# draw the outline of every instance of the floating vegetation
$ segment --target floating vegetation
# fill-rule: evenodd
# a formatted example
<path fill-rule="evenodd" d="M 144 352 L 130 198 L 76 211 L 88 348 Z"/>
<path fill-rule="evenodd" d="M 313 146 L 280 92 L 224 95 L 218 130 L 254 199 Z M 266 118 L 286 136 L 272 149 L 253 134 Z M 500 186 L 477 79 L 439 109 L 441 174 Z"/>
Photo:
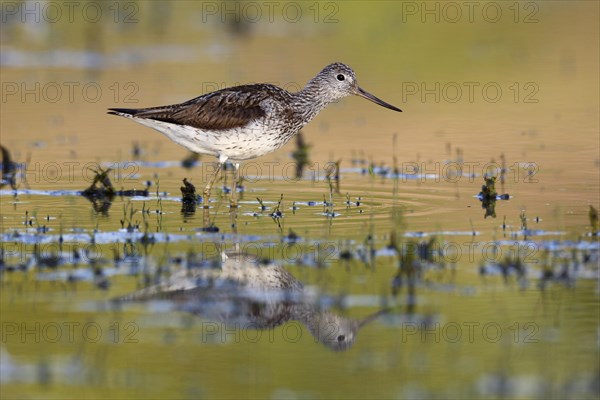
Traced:
<path fill-rule="evenodd" d="M 283 198 L 283 194 L 281 194 L 280 198 L 274 210 L 271 214 L 268 214 L 273 218 L 280 218 L 284 215 L 283 214 L 280 210 Z"/>
<path fill-rule="evenodd" d="M 17 190 L 16 181 L 17 164 L 12 159 L 10 153 L 4 146 L 0 145 L 0 151 L 2 154 L 2 179 L 0 182 L 0 188 L 6 185 L 10 185 L 13 190 Z"/>
<path fill-rule="evenodd" d="M 512 283 L 510 277 L 515 277 L 516 281 L 522 290 L 529 286 L 528 278 L 537 280 L 538 288 L 543 290 L 550 284 L 559 284 L 570 288 L 575 286 L 577 280 L 598 280 L 599 275 L 600 247 L 597 243 L 564 241 L 566 242 L 550 241 L 502 241 L 494 243 L 490 247 L 494 251 L 486 257 L 493 260 L 485 260 L 480 264 L 479 273 L 482 278 L 501 276 L 506 284 Z"/>
<path fill-rule="evenodd" d="M 281 225 L 280 220 L 283 216 L 282 208 L 283 194 L 281 194 L 280 198 L 272 212 L 265 214 L 273 219 L 273 220 L 277 225 L 281 231 Z M 258 202 L 260 211 L 258 212 L 247 213 L 247 215 L 252 215 L 250 216 L 256 217 L 265 216 L 264 212 L 270 208 L 261 199 L 257 197 L 256 199 Z"/>
<path fill-rule="evenodd" d="M 482 187 L 481 192 L 477 195 L 478 199 L 482 202 L 482 208 L 486 210 L 484 217 L 485 219 L 489 216 L 496 219 L 496 213 L 495 208 L 497 200 L 507 200 L 510 198 L 509 194 L 498 195 L 495 187 L 496 179 L 495 175 L 490 177 L 484 176 L 485 183 Z"/>
<path fill-rule="evenodd" d="M 110 169 L 103 170 L 103 169 L 99 167 L 94 176 L 92 183 L 88 188 L 81 192 L 81 195 L 92 202 L 94 211 L 101 214 L 106 215 L 111 206 L 114 197 L 116 192 L 108 176 Z"/>
<path fill-rule="evenodd" d="M 91 184 L 88 188 L 82 191 L 82 196 L 89 198 L 106 198 L 111 199 L 115 196 L 116 192 L 110 180 L 109 175 L 111 169 L 107 169 L 105 170 L 99 167 L 98 170 L 94 171 L 95 175 Z"/>
<path fill-rule="evenodd" d="M 464 161 L 464 151 L 462 148 L 458 147 L 456 149 L 456 162 L 460 164 L 462 164 Z"/>
<path fill-rule="evenodd" d="M 600 252 L 598 248 L 577 249 L 573 247 L 571 248 L 553 248 L 549 247 L 544 249 L 542 259 L 542 267 L 539 278 L 538 286 L 542 291 L 550 284 L 559 284 L 570 288 L 575 287 L 577 281 L 581 279 L 598 279 L 600 271 Z"/>
<path fill-rule="evenodd" d="M 522 210 L 519 217 L 521 222 L 521 228 L 523 231 L 527 231 L 528 230 L 527 225 L 527 218 L 524 210 Z"/>
<path fill-rule="evenodd" d="M 198 165 L 200 159 L 200 155 L 199 154 L 194 152 L 190 152 L 181 162 L 181 166 L 186 169 L 190 169 Z"/>
<path fill-rule="evenodd" d="M 598 236 L 598 220 L 599 222 L 598 212 L 591 204 L 590 207 L 588 214 L 591 230 L 592 237 L 593 236 Z"/>
<path fill-rule="evenodd" d="M 359 207 L 361 204 L 361 197 L 356 198 L 356 201 L 351 201 L 349 193 L 346 193 L 346 199 L 345 204 L 347 209 L 348 209 L 353 206 Z M 359 212 L 362 212 L 362 210 L 359 210 Z"/>
<path fill-rule="evenodd" d="M 407 289 L 407 305 L 409 312 L 413 311 L 416 304 L 416 285 L 422 274 L 422 266 L 416 256 L 415 251 L 410 251 L 407 249 L 414 249 L 417 245 L 413 242 L 407 242 L 407 246 L 399 246 L 396 244 L 395 235 L 393 235 L 391 245 L 398 254 L 398 265 L 397 272 L 392 281 L 391 290 L 393 296 L 397 296 L 405 285 Z"/>
<path fill-rule="evenodd" d="M 143 153 L 142 147 L 141 147 L 139 142 L 135 141 L 132 144 L 132 148 L 131 153 L 134 160 L 139 160 L 141 157 Z"/>
<path fill-rule="evenodd" d="M 284 241 L 288 243 L 293 244 L 297 242 L 300 238 L 294 231 L 290 229 L 288 235 L 284 237 Z"/>
<path fill-rule="evenodd" d="M 111 170 L 110 168 L 106 169 L 99 167 L 94 173 L 94 177 L 91 185 L 79 194 L 92 202 L 93 207 L 95 212 L 107 215 L 113 200 L 116 196 L 127 197 L 133 197 L 140 196 L 145 197 L 149 196 L 148 183 L 146 189 L 140 190 L 115 190 L 115 189 L 109 177 Z"/>
<path fill-rule="evenodd" d="M 340 214 L 335 212 L 333 206 L 334 208 L 333 197 L 333 189 L 330 185 L 329 200 L 326 199 L 326 195 L 324 193 L 323 198 L 323 211 L 322 215 L 326 216 L 330 218 L 336 217 L 342 215 Z M 311 205 L 310 203 L 309 201 L 309 205 Z"/>
<path fill-rule="evenodd" d="M 292 205 L 291 209 L 293 214 L 295 215 L 295 213 L 299 208 L 296 203 L 295 200 L 293 203 L 292 201 Z"/>
<path fill-rule="evenodd" d="M 271 217 L 281 231 L 280 219 L 284 216 L 282 209 L 283 205 L 283 194 L 281 194 L 280 198 L 274 207 L 272 212 L 264 213 L 271 208 L 264 201 L 258 197 L 256 199 L 259 205 L 259 212 L 252 211 L 254 212 L 245 213 L 245 215 L 249 215 L 255 217 L 267 216 Z M 298 207 L 294 204 L 292 208 L 294 214 Z M 268 203 L 274 203 L 273 201 Z"/>
<path fill-rule="evenodd" d="M 497 197 L 497 192 L 495 188 L 496 177 L 492 176 L 493 177 L 484 177 L 485 183 L 486 184 L 482 186 L 482 190 L 479 195 L 480 196 L 485 200 L 489 200 L 494 199 L 494 201 Z"/>
<path fill-rule="evenodd" d="M 116 196 L 128 197 L 141 196 L 146 197 L 150 194 L 148 188 L 141 190 L 115 190 L 109 178 L 110 168 L 105 170 L 99 167 L 94 173 L 95 174 L 92 182 L 90 186 L 81 192 L 81 195 L 89 199 L 107 199 L 111 200 Z"/>
<path fill-rule="evenodd" d="M 526 240 L 529 236 L 542 234 L 546 232 L 541 231 L 537 231 L 528 229 L 527 217 L 525 211 L 526 210 L 522 210 L 519 216 L 519 217 L 521 224 L 521 232 L 523 235 L 523 239 Z"/>
<path fill-rule="evenodd" d="M 504 278 L 505 283 L 508 283 L 510 276 L 515 276 L 521 288 L 524 289 L 527 287 L 526 272 L 525 262 L 522 255 L 518 250 L 513 252 L 509 252 L 498 262 L 493 262 L 481 265 L 479 270 L 480 276 L 494 275 L 499 274 Z"/>
<path fill-rule="evenodd" d="M 263 211 L 267 210 L 268 208 L 258 196 L 257 198 L 256 198 L 260 206 L 260 210 Z"/>
<path fill-rule="evenodd" d="M 341 195 L 340 188 L 340 167 L 341 159 L 332 163 L 328 163 L 326 170 L 326 179 L 330 189 L 330 191 L 335 191 L 336 194 Z"/>
<path fill-rule="evenodd" d="M 506 174 L 508 171 L 506 160 L 504 153 L 501 153 L 500 158 L 501 162 L 500 177 L 501 190 L 504 191 L 506 179 Z"/>
<path fill-rule="evenodd" d="M 296 163 L 295 176 L 297 180 L 303 177 L 305 167 L 310 164 L 309 154 L 309 150 L 311 146 L 305 142 L 304 136 L 301 130 L 296 136 L 296 149 L 292 153 L 292 157 Z"/>
<path fill-rule="evenodd" d="M 366 165 L 367 163 L 363 149 L 362 149 L 357 152 L 356 150 L 352 150 L 352 154 L 350 162 L 353 167 L 361 167 Z"/>
<path fill-rule="evenodd" d="M 184 178 L 183 181 L 184 186 L 181 187 L 180 190 L 182 194 L 182 206 L 181 211 L 184 215 L 188 216 L 194 214 L 198 205 L 202 201 L 200 196 L 196 194 L 196 189 L 194 185 L 187 180 L 187 178 Z"/>

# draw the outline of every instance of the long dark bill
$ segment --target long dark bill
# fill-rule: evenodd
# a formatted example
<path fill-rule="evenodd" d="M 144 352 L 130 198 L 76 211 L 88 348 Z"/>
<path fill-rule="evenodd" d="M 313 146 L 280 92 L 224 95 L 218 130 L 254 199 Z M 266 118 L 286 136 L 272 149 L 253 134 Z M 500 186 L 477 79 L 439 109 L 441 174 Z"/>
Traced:
<path fill-rule="evenodd" d="M 357 90 L 356 94 L 373 102 L 379 105 L 384 107 L 398 112 L 402 112 L 402 110 L 384 101 L 369 93 L 362 89 L 363 88 L 358 87 Z"/>

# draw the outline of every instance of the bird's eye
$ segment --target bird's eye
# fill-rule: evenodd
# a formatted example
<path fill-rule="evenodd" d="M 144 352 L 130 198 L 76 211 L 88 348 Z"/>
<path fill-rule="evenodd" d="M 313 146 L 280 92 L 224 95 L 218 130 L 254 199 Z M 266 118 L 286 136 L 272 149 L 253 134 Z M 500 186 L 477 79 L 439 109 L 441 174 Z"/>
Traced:
<path fill-rule="evenodd" d="M 337 341 L 340 342 L 344 341 L 345 340 L 345 336 L 344 335 L 340 335 L 337 337 Z M 339 76 L 338 77 L 339 79 Z"/>
<path fill-rule="evenodd" d="M 342 74 L 338 74 L 336 78 L 337 78 L 338 81 L 343 81 L 345 80 L 345 76 Z"/>

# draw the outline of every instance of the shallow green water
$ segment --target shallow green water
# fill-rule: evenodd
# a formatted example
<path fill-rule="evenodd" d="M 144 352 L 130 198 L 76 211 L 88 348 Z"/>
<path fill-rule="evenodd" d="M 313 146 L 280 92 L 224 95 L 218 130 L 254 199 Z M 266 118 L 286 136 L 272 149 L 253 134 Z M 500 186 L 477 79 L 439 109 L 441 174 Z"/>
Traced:
<path fill-rule="evenodd" d="M 97 24 L 78 16 L 71 25 L 64 18 L 50 23 L 22 23 L 17 2 L 14 15 L 2 23 L 2 74 L 3 95 L 0 122 L 3 145 L 17 162 L 16 192 L 6 185 L 0 191 L 2 253 L 1 331 L 0 347 L 1 398 L 594 398 L 598 396 L 598 239 L 592 236 L 588 213 L 591 205 L 599 209 L 598 90 L 598 4 L 583 1 L 568 6 L 559 2 L 498 3 L 503 16 L 497 23 L 474 14 L 472 22 L 464 17 L 454 24 L 450 8 L 440 3 L 440 21 L 421 15 L 422 2 L 277 3 L 273 23 L 263 3 L 242 3 L 246 18 L 256 5 L 263 13 L 256 24 L 232 26 L 220 22 L 221 2 L 117 2 L 118 8 L 102 8 L 105 17 Z M 338 59 L 354 66 L 362 87 L 405 110 L 399 115 L 358 99 L 346 99 L 328 108 L 303 130 L 312 162 L 302 180 L 292 179 L 294 143 L 244 166 L 240 209 L 231 212 L 219 181 L 209 219 L 219 232 L 202 230 L 205 225 L 201 209 L 184 216 L 179 196 L 183 177 L 200 189 L 212 167 L 212 158 L 202 158 L 192 170 L 179 165 L 187 153 L 152 130 L 103 114 L 109 106 L 141 107 L 180 101 L 237 82 L 268 81 L 299 88 L 323 66 Z M 115 309 L 108 300 L 128 294 L 197 262 L 216 258 L 221 250 L 243 250 L 281 265 L 306 287 L 301 303 L 356 321 L 385 309 L 387 311 L 359 329 L 355 343 L 345 352 L 334 352 L 319 342 L 304 323 L 292 319 L 272 329 L 255 329 L 245 324 L 231 327 L 207 316 L 227 304 L 204 302 L 204 317 L 172 309 L 172 302 L 143 302 Z M 96 167 L 113 168 L 109 175 L 116 189 L 144 189 L 150 183 L 148 197 L 116 197 L 111 204 L 95 205 L 78 194 L 89 185 Z M 478 201 L 484 173 L 501 168 L 505 157 L 506 182 L 496 188 L 510 200 L 497 200 L 493 219 Z M 328 163 L 341 160 L 339 194 L 332 192 L 327 179 Z M 300 5 L 301 19 L 282 13 Z M 500 87 L 503 96 L 492 102 L 492 89 Z M 101 97 L 79 90 L 100 87 Z M 14 12 L 3 3 L 3 18 Z M 456 102 L 452 90 L 465 89 Z M 476 87 L 471 102 L 465 90 Z M 140 155 L 132 154 L 133 143 L 138 143 Z M 136 21 L 122 23 L 132 11 Z M 55 102 L 52 90 L 64 89 Z M 224 291 L 224 296 L 235 297 L 235 290 Z M 278 206 L 283 216 L 272 218 Z"/>

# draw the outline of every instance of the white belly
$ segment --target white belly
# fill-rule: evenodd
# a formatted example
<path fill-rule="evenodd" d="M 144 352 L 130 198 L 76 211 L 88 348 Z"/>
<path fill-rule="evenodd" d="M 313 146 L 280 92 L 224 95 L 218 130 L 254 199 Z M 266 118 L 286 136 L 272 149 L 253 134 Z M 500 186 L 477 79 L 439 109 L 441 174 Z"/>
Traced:
<path fill-rule="evenodd" d="M 185 126 L 160 121 L 131 117 L 134 121 L 154 129 L 166 135 L 169 139 L 195 153 L 211 155 L 224 159 L 237 160 L 243 160 L 255 158 L 269 153 L 284 145 L 296 132 L 286 132 L 284 140 L 281 130 L 272 128 L 262 123 L 255 121 L 243 127 L 228 130 L 216 131 L 207 131 Z"/>

